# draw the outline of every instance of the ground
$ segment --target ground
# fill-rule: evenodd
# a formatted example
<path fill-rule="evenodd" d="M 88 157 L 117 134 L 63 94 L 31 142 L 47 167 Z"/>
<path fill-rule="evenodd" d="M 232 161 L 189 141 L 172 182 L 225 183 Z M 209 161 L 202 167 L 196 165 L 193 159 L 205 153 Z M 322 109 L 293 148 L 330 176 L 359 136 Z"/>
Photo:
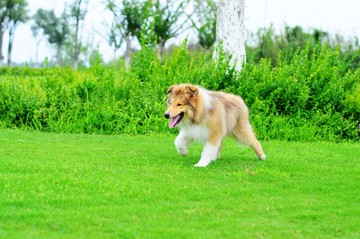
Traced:
<path fill-rule="evenodd" d="M 132 136 L 113 136 L 39 133 L 16 130 L 0 130 L 0 238 L 233 238 L 359 238 L 360 214 L 360 188 L 357 184 L 360 180 L 360 145 L 347 143 L 337 144 L 320 142 L 308 143 L 277 141 L 261 142 L 268 157 L 266 161 L 257 160 L 251 149 L 237 144 L 229 139 L 224 142 L 221 158 L 206 168 L 193 168 L 201 153 L 201 145 L 193 145 L 187 158 L 178 155 L 173 144 L 174 135 Z"/>

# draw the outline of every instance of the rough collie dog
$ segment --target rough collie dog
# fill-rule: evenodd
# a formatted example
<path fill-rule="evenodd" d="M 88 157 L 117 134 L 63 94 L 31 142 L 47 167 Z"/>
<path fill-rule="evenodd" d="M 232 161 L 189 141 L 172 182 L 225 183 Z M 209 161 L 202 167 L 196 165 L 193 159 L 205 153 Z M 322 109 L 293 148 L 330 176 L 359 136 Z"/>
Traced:
<path fill-rule="evenodd" d="M 199 141 L 204 143 L 204 147 L 199 162 L 194 166 L 199 167 L 205 167 L 215 160 L 219 157 L 223 140 L 225 136 L 230 135 L 242 144 L 251 146 L 259 159 L 263 160 L 267 159 L 260 144 L 256 138 L 249 121 L 248 114 L 248 109 L 243 100 L 238 96 L 221 92 L 216 92 L 207 90 L 201 87 L 188 84 L 181 84 L 175 85 L 169 87 L 168 92 L 167 109 L 165 114 L 165 118 L 170 119 L 169 128 L 173 128 L 178 125 L 181 131 L 175 140 L 175 145 L 179 153 L 184 156 L 188 156 L 188 145 L 193 141 Z"/>

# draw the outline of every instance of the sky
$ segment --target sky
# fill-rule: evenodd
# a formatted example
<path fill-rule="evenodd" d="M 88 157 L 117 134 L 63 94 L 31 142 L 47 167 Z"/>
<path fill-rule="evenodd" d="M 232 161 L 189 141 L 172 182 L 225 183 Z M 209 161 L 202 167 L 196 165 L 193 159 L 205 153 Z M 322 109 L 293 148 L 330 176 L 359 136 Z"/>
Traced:
<path fill-rule="evenodd" d="M 313 28 L 317 28 L 332 34 L 339 34 L 348 37 L 356 36 L 360 38 L 360 13 L 359 15 L 360 4 L 360 0 L 344 0 L 340 1 L 330 0 L 245 0 L 245 27 L 251 32 L 255 33 L 258 29 L 271 26 L 271 24 L 279 31 L 283 30 L 286 25 L 293 27 L 298 25 L 307 30 Z M 12 58 L 13 62 L 27 62 L 31 60 L 35 60 L 36 43 L 32 36 L 30 28 L 31 23 L 19 25 L 15 33 L 15 37 Z M 85 33 L 90 32 L 99 31 L 103 21 L 110 20 L 110 16 L 104 8 L 102 4 L 103 0 L 89 0 L 89 6 L 85 26 Z M 65 0 L 28 0 L 30 15 L 35 13 L 39 8 L 48 9 L 55 9 L 58 17 L 62 11 Z M 94 47 L 98 49 L 107 62 L 113 58 L 113 51 L 108 45 L 106 40 L 97 33 L 92 36 Z M 39 45 L 39 61 L 43 60 L 46 57 L 52 58 L 54 55 L 54 51 L 48 44 L 44 38 Z M 4 39 L 3 51 L 6 61 L 7 57 L 7 35 Z M 182 42 L 187 35 L 191 40 L 192 36 L 188 34 L 184 34 L 175 40 Z M 66 0 L 69 2 L 73 0 Z"/>

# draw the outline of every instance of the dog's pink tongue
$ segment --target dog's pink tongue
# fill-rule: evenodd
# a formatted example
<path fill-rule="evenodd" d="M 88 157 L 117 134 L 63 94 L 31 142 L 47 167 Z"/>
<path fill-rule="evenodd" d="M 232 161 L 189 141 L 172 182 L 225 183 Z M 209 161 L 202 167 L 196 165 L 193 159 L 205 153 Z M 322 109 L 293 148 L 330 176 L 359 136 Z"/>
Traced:
<path fill-rule="evenodd" d="M 180 116 L 179 115 L 171 119 L 171 121 L 169 123 L 169 128 L 171 128 L 175 127 Z"/>

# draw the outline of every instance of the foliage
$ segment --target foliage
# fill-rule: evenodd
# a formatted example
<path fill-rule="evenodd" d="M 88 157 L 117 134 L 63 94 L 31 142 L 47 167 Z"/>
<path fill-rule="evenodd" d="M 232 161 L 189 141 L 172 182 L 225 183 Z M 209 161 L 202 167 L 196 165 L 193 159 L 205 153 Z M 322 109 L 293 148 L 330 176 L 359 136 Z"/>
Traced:
<path fill-rule="evenodd" d="M 326 138 L 333 141 L 344 139 L 356 139 L 357 135 L 356 126 L 359 122 L 360 112 L 352 107 L 347 99 L 353 99 L 357 85 L 359 85 L 360 69 L 353 71 L 348 67 L 350 63 L 342 59 L 340 51 L 325 46 L 317 45 L 312 51 L 309 42 L 303 50 L 298 50 L 290 56 L 278 55 L 283 58 L 274 69 L 271 65 L 270 60 L 261 60 L 259 65 L 255 64 L 247 64 L 240 81 L 236 82 L 232 89 L 239 94 L 243 95 L 255 114 L 260 118 L 258 111 L 265 112 L 267 116 L 262 119 L 259 128 L 269 123 L 278 128 L 276 134 L 289 128 L 296 130 L 291 137 L 290 132 L 286 133 L 290 139 L 296 139 L 300 136 L 303 141 L 311 136 L 301 137 L 302 132 L 308 132 L 322 139 Z M 274 118 L 283 119 L 279 122 L 273 121 Z"/>
<path fill-rule="evenodd" d="M 214 44 L 216 40 L 216 29 L 217 9 L 216 4 L 213 0 L 209 0 L 203 1 L 197 0 L 195 1 L 196 5 L 195 7 L 196 9 L 196 14 L 198 18 L 197 21 L 193 20 L 193 16 L 191 19 L 192 23 L 192 27 L 196 29 L 199 42 L 200 46 L 207 50 L 211 48 Z"/>
<path fill-rule="evenodd" d="M 26 0 L 2 0 L 0 3 L 0 65 L 2 65 L 3 57 L 2 48 L 3 50 L 3 38 L 5 30 L 8 30 L 8 66 L 12 65 L 11 64 L 11 58 L 12 50 L 14 39 L 14 34 L 17 27 L 20 22 L 24 22 L 28 20 L 27 11 L 28 11 L 27 6 L 28 5 Z"/>
<path fill-rule="evenodd" d="M 8 33 L 8 49 L 7 54 L 8 52 L 8 58 L 7 65 L 10 66 L 11 64 L 11 58 L 13 45 L 14 41 L 14 37 L 15 31 L 19 24 L 28 20 L 27 9 L 27 2 L 24 0 L 14 0 L 10 1 L 8 0 L 9 4 L 8 13 L 8 17 L 9 17 L 7 25 Z"/>
<path fill-rule="evenodd" d="M 89 0 L 77 0 L 69 6 L 69 13 L 67 14 L 69 18 L 68 22 L 73 25 L 74 30 L 72 34 L 70 34 L 71 38 L 70 50 L 71 60 L 71 64 L 74 69 L 78 69 L 79 60 L 79 56 L 83 47 L 82 38 L 83 29 L 84 25 L 84 20 L 87 13 L 88 3 Z"/>
<path fill-rule="evenodd" d="M 57 64 L 62 66 L 61 54 L 61 50 L 65 43 L 67 38 L 70 31 L 68 24 L 66 20 L 66 16 L 65 11 L 61 17 L 56 17 L 54 10 L 48 10 L 38 9 L 34 16 L 35 24 L 36 27 L 43 30 L 44 35 L 46 35 L 49 43 L 51 44 L 55 44 L 57 48 Z"/>
<path fill-rule="evenodd" d="M 108 32 L 109 41 L 110 45 L 114 45 L 116 51 L 120 46 L 125 38 L 126 42 L 127 48 L 124 56 L 126 60 L 130 58 L 130 53 L 132 52 L 131 45 L 133 39 L 136 38 L 139 43 L 147 42 L 153 45 L 158 45 L 158 54 L 160 59 L 165 43 L 170 39 L 175 37 L 180 34 L 187 19 L 180 23 L 179 22 L 184 13 L 189 1 L 168 1 L 164 2 L 157 0 L 153 2 L 151 1 L 143 1 L 127 0 L 122 2 L 122 5 L 117 4 L 114 0 L 107 0 L 106 7 L 113 14 L 113 21 Z"/>
<path fill-rule="evenodd" d="M 148 13 L 148 7 L 149 3 L 145 1 L 141 1 L 129 0 L 123 1 L 121 6 L 117 4 L 114 0 L 107 0 L 106 4 L 106 8 L 112 13 L 113 19 L 108 31 L 107 35 L 109 45 L 114 47 L 114 54 L 122 46 L 124 38 L 126 45 L 126 49 L 124 53 L 124 57 L 127 69 L 129 66 L 132 52 L 133 52 L 132 42 L 136 39 L 140 42 L 142 34 L 144 31 L 149 14 Z"/>
<path fill-rule="evenodd" d="M 307 143 L 276 141 L 262 142 L 269 157 L 267 162 L 257 160 L 250 148 L 241 148 L 232 140 L 224 141 L 221 159 L 202 169 L 192 167 L 201 155 L 201 145 L 192 145 L 189 156 L 185 158 L 177 154 L 173 144 L 173 136 L 116 136 L 31 133 L 22 131 L 0 130 L 1 180 L 0 201 L 0 235 L 4 238 L 202 238 L 288 238 L 291 234 L 298 238 L 360 238 L 360 233 L 358 229 L 360 209 L 359 194 L 360 166 L 358 159 L 360 152 L 360 144 Z"/>
<path fill-rule="evenodd" d="M 154 33 L 156 36 L 156 43 L 158 44 L 159 50 L 158 56 L 161 58 L 163 48 L 165 44 L 168 40 L 177 36 L 187 28 L 183 28 L 185 27 L 187 21 L 191 16 L 186 17 L 185 20 L 182 20 L 183 17 L 185 17 L 185 10 L 188 5 L 191 1 L 184 0 L 180 1 L 176 1 L 172 0 L 166 1 L 166 5 L 162 4 L 160 0 L 157 0 L 153 3 L 151 15 L 153 18 L 154 25 L 153 28 Z"/>
<path fill-rule="evenodd" d="M 120 37 L 124 38 L 128 36 L 136 37 L 140 42 L 141 33 L 141 29 L 146 19 L 147 14 L 145 14 L 146 8 L 146 2 L 142 1 L 138 1 L 130 0 L 123 1 L 122 6 L 118 6 L 113 0 L 107 0 L 106 4 L 106 8 L 112 13 L 114 18 L 113 21 L 113 31 L 118 30 L 120 34 Z M 110 35 L 110 40 L 111 44 L 115 43 L 116 35 Z"/>
<path fill-rule="evenodd" d="M 283 54 L 287 53 L 291 54 L 298 49 L 303 49 L 307 44 L 310 48 L 310 54 L 318 44 L 325 44 L 335 50 L 341 49 L 341 57 L 351 59 L 351 69 L 357 69 L 360 65 L 359 48 L 360 46 L 358 38 L 351 39 L 346 39 L 339 35 L 332 36 L 328 33 L 316 28 L 306 31 L 299 26 L 289 27 L 291 26 L 286 26 L 283 32 L 277 33 L 272 25 L 270 28 L 260 29 L 254 34 L 249 32 L 250 37 L 247 42 L 247 56 L 253 57 L 255 62 L 263 58 L 270 59 L 273 66 L 275 66 L 278 60 L 279 53 Z"/>
<path fill-rule="evenodd" d="M 31 27 L 33 35 L 36 41 L 39 34 L 44 35 L 49 43 L 56 46 L 56 65 L 63 66 L 67 66 L 71 65 L 74 69 L 77 69 L 79 65 L 84 65 L 85 58 L 88 64 L 88 59 L 86 59 L 91 51 L 89 44 L 83 42 L 83 32 L 85 19 L 88 9 L 88 0 L 77 0 L 69 5 L 65 5 L 61 16 L 56 16 L 54 10 L 50 10 L 38 9 L 36 13 L 32 17 L 34 21 Z M 37 48 L 40 42 L 37 41 Z M 36 64 L 38 65 L 37 59 Z"/>
<path fill-rule="evenodd" d="M 319 45 L 311 50 L 311 43 L 307 44 L 305 49 L 279 55 L 276 67 L 272 67 L 270 60 L 262 60 L 256 64 L 250 59 L 239 76 L 228 64 L 228 59 L 223 55 L 216 64 L 212 59 L 212 53 L 204 53 L 194 60 L 186 49 L 185 44 L 175 50 L 168 61 L 161 63 L 150 46 L 144 45 L 141 51 L 135 54 L 129 70 L 126 70 L 122 63 L 108 67 L 104 66 L 97 57 L 93 62 L 91 68 L 78 71 L 65 68 L 48 69 L 8 68 L 0 69 L 0 126 L 4 128 L 26 128 L 44 131 L 59 132 L 109 134 L 139 134 L 166 133 L 170 131 L 167 127 L 167 121 L 162 117 L 165 110 L 166 91 L 170 84 L 187 82 L 201 85 L 212 90 L 221 90 L 241 95 L 251 110 L 251 120 L 261 139 L 279 139 L 309 141 L 326 140 L 338 142 L 344 140 L 356 141 L 358 136 L 357 126 L 360 118 L 359 88 L 360 69 L 352 70 L 350 66 L 351 62 L 341 57 L 341 52 L 325 45 Z"/>

